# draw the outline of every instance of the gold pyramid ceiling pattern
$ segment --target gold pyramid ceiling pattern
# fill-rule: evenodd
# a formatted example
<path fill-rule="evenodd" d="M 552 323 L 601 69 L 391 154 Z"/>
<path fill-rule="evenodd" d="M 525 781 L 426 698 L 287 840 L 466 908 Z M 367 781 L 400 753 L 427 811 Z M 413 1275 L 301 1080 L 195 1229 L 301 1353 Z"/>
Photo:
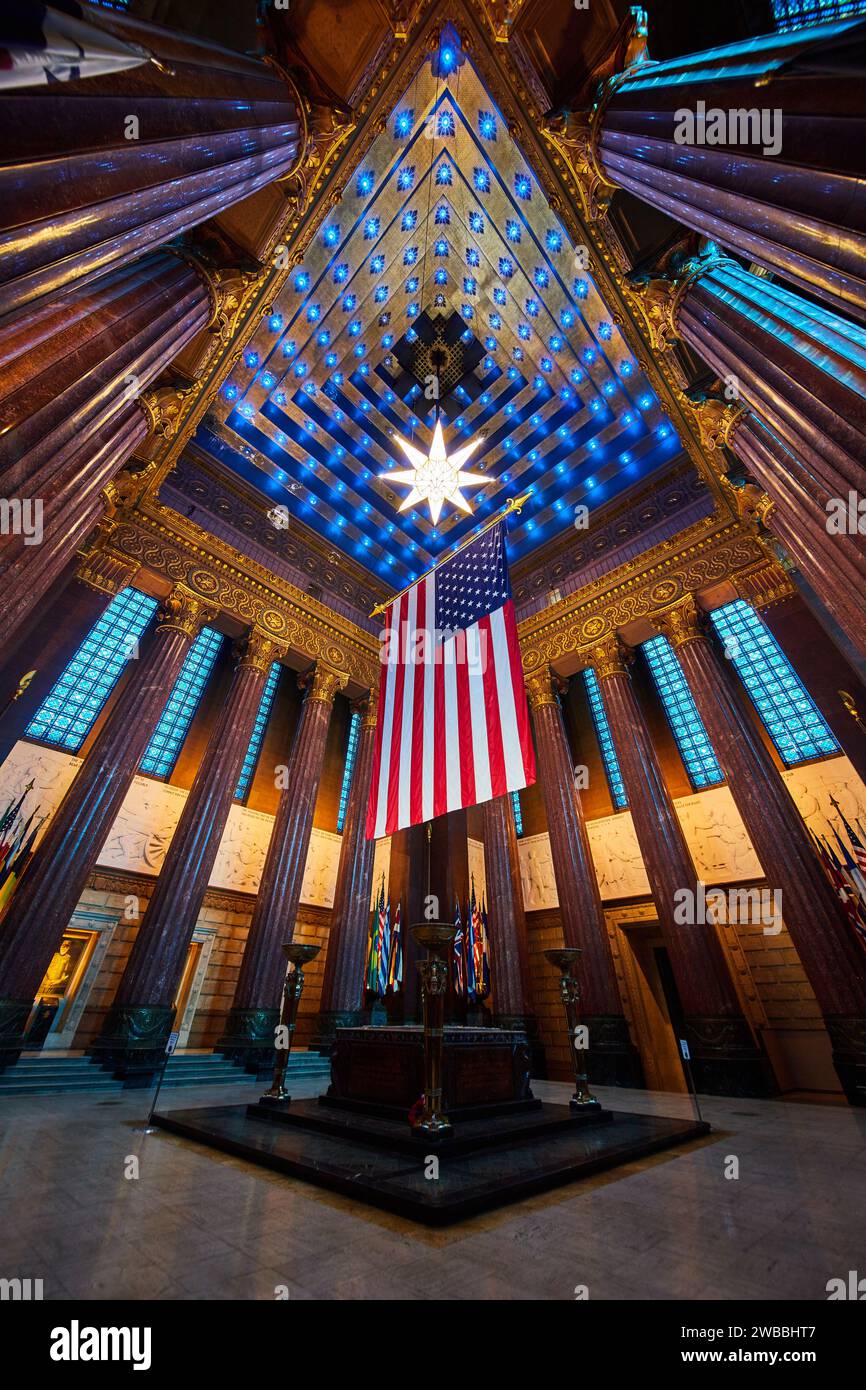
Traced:
<path fill-rule="evenodd" d="M 585 256 L 572 245 L 455 33 L 448 26 L 349 180 L 341 200 L 318 229 L 301 264 L 293 270 L 197 435 L 198 445 L 395 588 L 410 581 L 519 492 L 532 496 L 511 531 L 510 554 L 520 556 L 568 532 L 578 506 L 596 507 L 670 462 L 682 447 L 585 267 Z M 471 515 L 447 502 L 436 522 L 422 502 L 401 513 L 405 491 L 380 475 L 405 466 L 394 432 L 428 453 L 436 420 L 436 403 L 398 361 L 425 322 L 456 317 L 472 368 L 440 402 L 448 452 L 456 452 L 482 432 L 486 435 L 471 464 L 490 481 L 472 490 Z"/>

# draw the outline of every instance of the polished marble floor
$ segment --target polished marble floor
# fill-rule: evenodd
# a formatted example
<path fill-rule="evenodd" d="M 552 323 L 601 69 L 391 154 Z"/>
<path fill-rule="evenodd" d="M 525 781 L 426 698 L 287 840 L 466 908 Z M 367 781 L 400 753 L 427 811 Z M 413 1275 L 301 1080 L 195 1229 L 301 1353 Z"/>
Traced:
<path fill-rule="evenodd" d="M 701 1108 L 715 1130 L 709 1138 L 443 1230 L 432 1231 L 160 1132 L 146 1136 L 138 1130 L 147 1107 L 140 1093 L 22 1098 L 0 1102 L 0 1278 L 43 1278 L 45 1298 L 271 1299 L 278 1295 L 304 1299 L 573 1299 L 584 1286 L 590 1299 L 825 1299 L 827 1279 L 866 1269 L 866 1112 L 833 1105 L 705 1099 Z M 163 1094 L 161 1109 L 239 1102 L 255 1098 L 259 1088 L 234 1085 Z M 618 1108 L 686 1115 L 686 1098 L 598 1092 Z M 550 1101 L 567 1101 L 566 1086 L 535 1082 L 536 1093 Z M 316 1094 L 321 1082 L 296 1084 L 295 1094 Z"/>

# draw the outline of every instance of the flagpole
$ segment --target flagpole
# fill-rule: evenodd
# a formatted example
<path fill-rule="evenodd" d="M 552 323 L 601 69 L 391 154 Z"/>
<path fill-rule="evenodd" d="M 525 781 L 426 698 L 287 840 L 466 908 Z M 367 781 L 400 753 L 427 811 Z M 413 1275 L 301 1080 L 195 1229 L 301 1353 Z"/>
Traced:
<path fill-rule="evenodd" d="M 528 492 L 519 497 L 514 498 L 504 505 L 500 512 L 489 520 L 479 529 L 474 531 L 461 543 L 422 574 L 419 579 L 414 581 L 389 599 L 378 604 L 374 607 L 369 616 L 374 617 L 386 611 L 389 606 L 400 598 L 418 583 L 449 561 L 458 553 L 476 540 L 487 531 L 511 514 L 519 514 L 532 493 Z"/>

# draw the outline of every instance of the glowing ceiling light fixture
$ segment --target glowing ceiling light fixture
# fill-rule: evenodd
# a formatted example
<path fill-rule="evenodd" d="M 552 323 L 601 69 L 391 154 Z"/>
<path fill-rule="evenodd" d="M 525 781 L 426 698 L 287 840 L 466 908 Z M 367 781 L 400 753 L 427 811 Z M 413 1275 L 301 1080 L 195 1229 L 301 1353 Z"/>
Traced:
<path fill-rule="evenodd" d="M 449 455 L 446 449 L 441 420 L 438 413 L 429 450 L 426 454 L 395 431 L 393 437 L 413 466 L 409 469 L 386 473 L 379 476 L 393 483 L 408 486 L 411 490 L 398 509 L 402 512 L 419 502 L 427 501 L 434 526 L 438 521 L 444 504 L 447 500 L 464 512 L 471 514 L 472 508 L 461 492 L 461 488 L 486 484 L 489 480 L 485 475 L 465 471 L 463 466 L 487 438 L 482 432 L 460 449 Z"/>

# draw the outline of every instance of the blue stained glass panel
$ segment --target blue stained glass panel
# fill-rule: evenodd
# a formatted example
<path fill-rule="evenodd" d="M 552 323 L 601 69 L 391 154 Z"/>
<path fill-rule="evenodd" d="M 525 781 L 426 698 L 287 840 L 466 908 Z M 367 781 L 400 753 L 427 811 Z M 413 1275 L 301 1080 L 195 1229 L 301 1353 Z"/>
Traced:
<path fill-rule="evenodd" d="M 352 712 L 339 803 L 336 831 L 342 832 L 344 826 L 349 794 L 357 753 L 361 722 L 361 714 L 357 710 Z"/>
<path fill-rule="evenodd" d="M 597 676 L 594 670 L 587 668 L 583 672 L 586 691 L 595 732 L 598 740 L 613 803 L 616 810 L 626 809 L 628 801 L 601 693 Z"/>
<path fill-rule="evenodd" d="M 652 676 L 693 789 L 698 790 L 723 783 L 724 778 L 680 663 L 666 637 L 658 636 L 642 644 Z"/>
<path fill-rule="evenodd" d="M 156 777 L 168 777 L 173 769 L 223 641 L 222 635 L 213 629 L 206 627 L 201 631 L 188 652 L 159 722 L 142 759 L 139 771 Z"/>
<path fill-rule="evenodd" d="M 280 666 L 277 661 L 271 665 L 265 684 L 247 752 L 245 756 L 234 797 L 235 800 L 243 800 L 249 788 L 259 756 L 268 720 L 270 716 L 279 677 Z"/>
<path fill-rule="evenodd" d="M 155 599 L 132 588 L 127 588 L 116 595 L 87 636 L 25 729 L 25 737 L 58 745 L 75 753 L 81 747 L 117 682 L 128 659 L 136 654 L 136 644 L 143 634 L 157 606 Z"/>
<path fill-rule="evenodd" d="M 832 755 L 841 751 L 838 742 L 776 640 L 750 604 L 740 598 L 715 610 L 710 615 L 710 620 L 785 765 L 792 766 L 814 758 Z"/>

